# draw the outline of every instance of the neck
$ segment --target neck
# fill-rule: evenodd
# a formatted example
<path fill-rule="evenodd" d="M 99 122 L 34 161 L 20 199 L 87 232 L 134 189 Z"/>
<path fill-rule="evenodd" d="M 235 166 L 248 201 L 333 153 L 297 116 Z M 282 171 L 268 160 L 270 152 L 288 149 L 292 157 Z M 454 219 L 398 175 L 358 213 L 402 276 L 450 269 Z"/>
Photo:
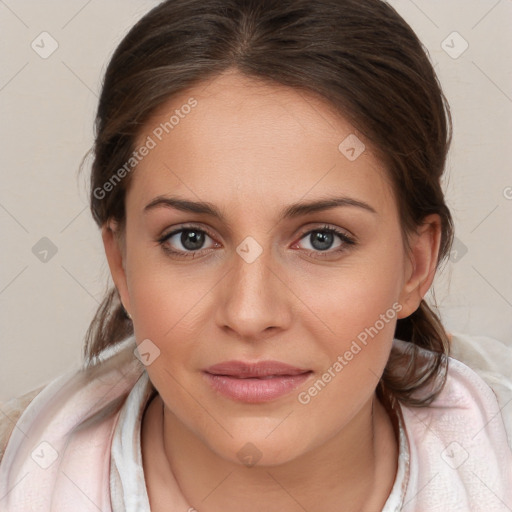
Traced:
<path fill-rule="evenodd" d="M 158 394 L 148 408 L 143 423 L 143 456 L 148 492 L 153 510 L 158 511 L 154 504 L 165 503 L 165 480 L 175 478 L 183 494 L 192 507 L 201 512 L 233 512 L 240 509 L 242 502 L 244 511 L 278 510 L 282 512 L 303 510 L 312 511 L 320 509 L 324 512 L 360 512 L 381 510 L 391 490 L 396 473 L 398 453 L 397 441 L 391 421 L 385 409 L 375 396 L 365 405 L 346 427 L 323 444 L 284 464 L 276 466 L 246 466 L 224 459 L 212 450 L 180 421 L 163 403 Z"/>

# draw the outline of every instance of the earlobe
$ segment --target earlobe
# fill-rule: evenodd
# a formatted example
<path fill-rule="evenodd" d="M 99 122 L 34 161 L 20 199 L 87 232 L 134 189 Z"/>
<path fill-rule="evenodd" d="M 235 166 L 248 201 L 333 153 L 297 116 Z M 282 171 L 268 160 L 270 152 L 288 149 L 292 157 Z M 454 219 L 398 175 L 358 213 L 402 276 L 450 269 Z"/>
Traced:
<path fill-rule="evenodd" d="M 437 266 L 441 237 L 441 221 L 439 215 L 433 214 L 426 217 L 416 232 L 410 237 L 410 250 L 408 254 L 409 262 L 404 284 L 400 296 L 400 302 L 402 306 L 402 310 L 400 311 L 399 318 L 405 318 L 414 312 L 419 306 L 423 298 L 432 284 Z"/>
<path fill-rule="evenodd" d="M 101 233 L 106 256 L 112 278 L 117 289 L 122 302 L 126 310 L 130 311 L 130 305 L 125 268 L 126 263 L 124 243 L 120 234 L 118 224 L 113 220 L 108 220 L 102 227 Z"/>

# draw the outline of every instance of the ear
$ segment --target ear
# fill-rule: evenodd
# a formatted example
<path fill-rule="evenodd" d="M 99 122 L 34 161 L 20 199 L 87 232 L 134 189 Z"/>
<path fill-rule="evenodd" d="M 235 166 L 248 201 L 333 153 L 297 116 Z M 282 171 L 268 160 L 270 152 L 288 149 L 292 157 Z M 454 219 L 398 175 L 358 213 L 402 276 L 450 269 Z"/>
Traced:
<path fill-rule="evenodd" d="M 113 220 L 108 220 L 102 227 L 101 233 L 105 251 L 112 278 L 119 294 L 122 303 L 128 313 L 131 310 L 125 269 L 126 259 L 125 241 L 119 230 L 119 226 L 117 222 Z"/>
<path fill-rule="evenodd" d="M 406 267 L 405 281 L 401 292 L 399 302 L 403 306 L 397 318 L 405 318 L 414 312 L 419 306 L 423 298 L 429 289 L 434 279 L 438 258 L 441 239 L 441 220 L 438 214 L 433 214 L 426 217 L 415 233 L 411 236 L 409 242 L 410 250 Z"/>

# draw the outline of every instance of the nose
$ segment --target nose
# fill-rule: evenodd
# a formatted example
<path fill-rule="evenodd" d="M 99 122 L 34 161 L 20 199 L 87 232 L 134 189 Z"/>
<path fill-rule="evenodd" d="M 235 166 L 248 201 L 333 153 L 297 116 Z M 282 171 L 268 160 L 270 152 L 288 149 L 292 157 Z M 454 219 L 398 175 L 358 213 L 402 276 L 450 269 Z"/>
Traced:
<path fill-rule="evenodd" d="M 224 330 L 246 341 L 255 341 L 268 338 L 288 328 L 292 318 L 292 300 L 293 294 L 286 283 L 282 270 L 277 269 L 270 250 L 265 250 L 253 261 L 247 260 L 235 253 L 233 257 L 232 267 L 218 287 L 216 318 L 217 324 Z"/>

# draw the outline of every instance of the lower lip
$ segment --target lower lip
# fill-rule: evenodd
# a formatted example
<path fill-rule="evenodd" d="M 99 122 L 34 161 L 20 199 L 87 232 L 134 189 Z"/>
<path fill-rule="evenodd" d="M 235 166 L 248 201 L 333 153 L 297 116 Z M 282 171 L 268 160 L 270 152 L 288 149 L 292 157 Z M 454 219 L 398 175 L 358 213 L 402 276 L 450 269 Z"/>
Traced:
<path fill-rule="evenodd" d="M 253 378 L 246 378 L 244 379 L 221 375 L 214 375 L 205 372 L 204 374 L 210 385 L 217 391 L 229 398 L 238 401 L 252 403 L 260 403 L 270 401 L 285 395 L 305 382 L 311 376 L 311 372 L 292 376 L 277 376 L 265 379 Z"/>

